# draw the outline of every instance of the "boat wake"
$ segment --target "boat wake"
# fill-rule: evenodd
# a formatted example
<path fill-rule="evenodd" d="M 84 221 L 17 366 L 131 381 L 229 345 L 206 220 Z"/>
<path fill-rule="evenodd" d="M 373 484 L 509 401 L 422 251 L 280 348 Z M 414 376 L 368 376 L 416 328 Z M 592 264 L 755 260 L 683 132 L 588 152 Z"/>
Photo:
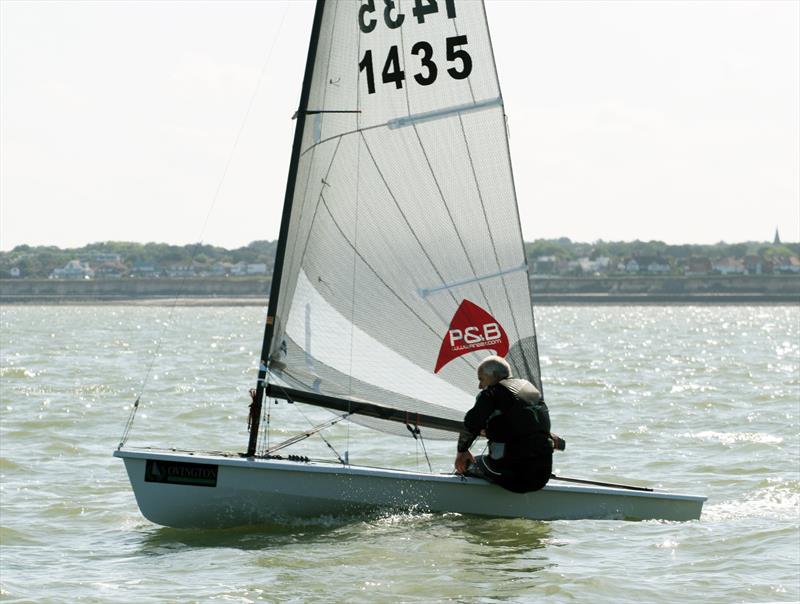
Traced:
<path fill-rule="evenodd" d="M 778 520 L 789 520 L 796 519 L 800 513 L 800 481 L 794 480 L 780 480 L 766 487 L 758 489 L 745 495 L 743 498 L 707 505 L 704 511 L 704 520 L 716 521 L 725 520 L 735 520 L 749 518 L 766 518 Z"/>

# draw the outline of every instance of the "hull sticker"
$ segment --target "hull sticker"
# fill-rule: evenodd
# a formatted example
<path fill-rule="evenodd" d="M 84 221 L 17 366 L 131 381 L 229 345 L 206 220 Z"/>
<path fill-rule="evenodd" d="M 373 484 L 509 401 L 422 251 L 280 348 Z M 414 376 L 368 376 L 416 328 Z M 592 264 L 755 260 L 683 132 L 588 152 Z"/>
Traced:
<path fill-rule="evenodd" d="M 217 487 L 218 465 L 148 459 L 146 463 L 145 474 L 145 482 L 150 482 L 176 484 L 192 486 Z"/>

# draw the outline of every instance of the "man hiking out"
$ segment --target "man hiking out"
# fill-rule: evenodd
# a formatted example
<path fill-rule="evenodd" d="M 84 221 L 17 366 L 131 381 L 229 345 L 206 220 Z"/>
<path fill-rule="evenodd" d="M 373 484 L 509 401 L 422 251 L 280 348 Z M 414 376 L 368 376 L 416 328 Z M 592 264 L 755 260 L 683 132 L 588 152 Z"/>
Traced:
<path fill-rule="evenodd" d="M 509 363 L 499 356 L 489 356 L 480 363 L 477 369 L 480 391 L 473 407 L 465 414 L 464 429 L 459 436 L 455 466 L 457 472 L 464 475 L 481 477 L 512 491 L 522 493 L 540 489 L 549 481 L 552 471 L 553 438 L 550 433 L 550 421 L 548 409 L 536 387 L 526 380 L 512 378 Z M 488 454 L 474 458 L 468 449 L 479 435 L 485 435 L 489 441 Z"/>

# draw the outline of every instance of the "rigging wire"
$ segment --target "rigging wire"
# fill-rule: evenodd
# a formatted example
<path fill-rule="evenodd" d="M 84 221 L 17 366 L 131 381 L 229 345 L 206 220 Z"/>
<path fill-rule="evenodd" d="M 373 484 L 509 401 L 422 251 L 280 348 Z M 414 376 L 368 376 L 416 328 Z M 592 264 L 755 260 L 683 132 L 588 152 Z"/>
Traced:
<path fill-rule="evenodd" d="M 137 397 L 132 407 L 127 421 L 124 428 L 122 436 L 118 445 L 117 450 L 121 450 L 127 441 L 132 427 L 134 417 L 140 403 L 140 399 L 141 398 Z"/>
<path fill-rule="evenodd" d="M 268 448 L 263 452 L 263 456 L 268 456 L 275 452 L 292 445 L 320 432 L 320 431 L 333 425 L 347 418 L 351 414 L 347 413 L 340 416 L 337 416 L 325 422 L 316 425 L 312 425 L 312 428 L 306 432 L 299 433 L 280 443 L 272 447 Z"/>
<path fill-rule="evenodd" d="M 321 431 L 317 430 L 318 431 L 313 431 L 308 435 L 314 434 L 318 434 L 323 441 L 334 454 L 342 465 L 348 465 L 344 459 L 325 437 L 322 435 Z M 300 408 L 296 406 L 297 409 L 307 422 L 314 428 L 316 427 L 314 425 L 311 421 Z M 338 421 L 350 415 L 350 413 L 347 414 L 336 419 Z"/>
<path fill-rule="evenodd" d="M 224 166 L 220 179 L 212 197 L 211 202 L 200 231 L 199 243 L 196 247 L 196 251 L 191 258 L 191 263 L 200 254 L 204 241 L 205 233 L 240 140 L 243 131 L 253 107 L 263 79 L 272 56 L 277 40 L 283 27 L 290 3 L 287 0 L 278 28 L 263 62 L 259 76 Z M 133 405 L 117 449 L 122 449 L 128 440 L 136 414 L 140 405 L 140 401 L 145 389 L 149 382 L 150 376 L 161 349 L 167 327 L 171 324 L 175 310 L 185 288 L 188 275 L 184 275 L 179 283 L 178 291 L 175 296 L 171 305 L 167 319 L 163 324 L 157 341 L 156 348 L 152 355 L 140 387 L 139 392 Z"/>
<path fill-rule="evenodd" d="M 271 384 L 282 390 L 288 403 L 293 405 L 308 423 L 312 426 L 311 430 L 291 438 L 283 443 L 265 451 L 265 454 L 267 454 L 300 441 L 314 434 L 319 434 L 320 437 L 334 454 L 342 465 L 348 465 L 349 454 L 346 453 L 344 459 L 326 438 L 322 434 L 320 430 L 333 425 L 353 414 L 350 411 L 327 422 L 315 426 L 302 410 L 289 395 L 285 388 L 280 383 L 274 382 Z M 265 385 L 270 384 L 269 380 L 271 373 L 268 368 L 265 380 Z"/>
<path fill-rule="evenodd" d="M 265 421 L 261 423 L 262 429 L 261 427 L 262 433 L 261 442 L 265 444 L 261 454 L 266 454 L 270 447 L 271 423 L 271 400 L 266 396 L 267 400 L 266 411 L 262 411 L 262 415 L 265 419 Z"/>
<path fill-rule="evenodd" d="M 270 433 L 271 423 L 271 404 L 268 398 L 266 425 L 265 429 L 266 433 L 266 445 L 268 449 L 270 445 L 270 437 L 271 431 Z M 274 403 L 274 398 L 273 401 Z"/>
<path fill-rule="evenodd" d="M 418 425 L 415 423 L 414 428 L 406 421 L 405 425 L 415 440 L 415 443 L 421 444 L 429 470 L 432 474 L 432 467 L 421 431 Z M 418 454 L 418 446 L 417 448 L 417 456 Z M 418 465 L 418 459 L 417 462 Z"/>

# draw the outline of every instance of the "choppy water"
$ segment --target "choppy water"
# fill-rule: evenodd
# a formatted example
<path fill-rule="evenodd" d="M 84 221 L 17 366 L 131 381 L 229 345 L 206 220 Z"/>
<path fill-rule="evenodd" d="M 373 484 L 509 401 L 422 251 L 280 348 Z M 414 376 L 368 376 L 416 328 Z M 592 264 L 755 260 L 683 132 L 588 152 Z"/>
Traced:
<path fill-rule="evenodd" d="M 541 522 L 416 513 L 310 520 L 291 525 L 212 531 L 163 529 L 141 518 L 120 460 L 110 457 L 149 364 L 154 362 L 130 444 L 242 451 L 246 442 L 247 389 L 253 386 L 264 308 L 179 308 L 120 306 L 2 307 L 0 375 L 0 599 L 10 602 L 305 602 L 538 601 L 546 596 L 555 602 L 767 602 L 800 600 L 800 307 L 546 307 L 537 310 L 545 388 L 555 430 L 568 438 L 568 451 L 555 460 L 562 475 L 635 482 L 709 496 L 701 521 L 685 523 L 594 521 Z M 327 436 L 339 452 L 349 448 L 351 461 L 415 468 L 426 464 L 411 438 L 380 438 L 360 427 L 338 425 Z M 270 409 L 273 440 L 309 425 L 295 407 L 281 404 Z M 434 469 L 446 472 L 453 460 L 453 443 L 427 443 Z M 330 457 L 323 442 L 315 437 L 298 446 L 295 452 Z M 306 408 L 310 422 L 329 418 L 325 411 Z"/>

